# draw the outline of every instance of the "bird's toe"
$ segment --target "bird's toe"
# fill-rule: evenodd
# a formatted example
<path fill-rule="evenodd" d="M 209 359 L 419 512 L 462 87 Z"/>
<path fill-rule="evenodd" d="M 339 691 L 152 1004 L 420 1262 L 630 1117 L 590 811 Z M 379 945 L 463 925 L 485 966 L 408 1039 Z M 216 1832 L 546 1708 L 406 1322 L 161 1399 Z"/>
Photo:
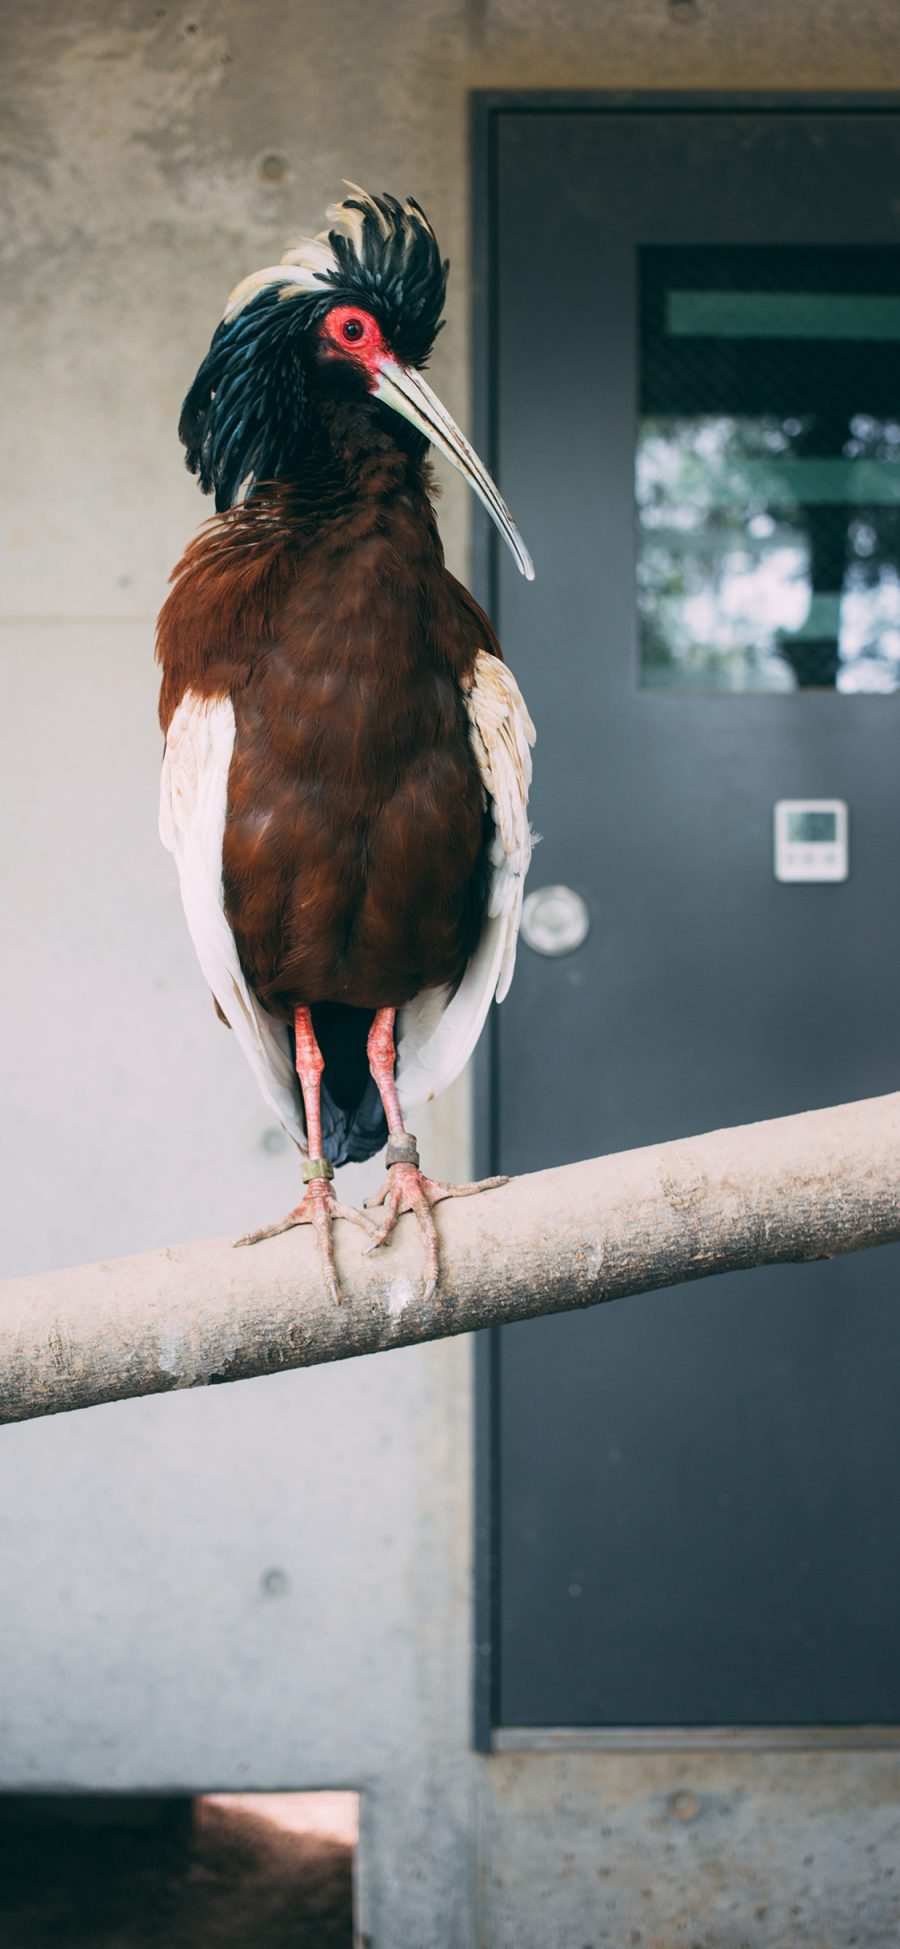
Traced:
<path fill-rule="evenodd" d="M 234 1240 L 235 1248 L 255 1245 L 266 1240 L 276 1237 L 300 1224 L 308 1221 L 303 1214 L 302 1205 L 293 1210 L 282 1219 L 271 1225 L 241 1236 Z"/>
<path fill-rule="evenodd" d="M 234 1242 L 236 1246 L 254 1245 L 302 1225 L 313 1225 L 318 1252 L 327 1290 L 334 1304 L 342 1304 L 342 1294 L 336 1270 L 332 1229 L 334 1220 L 343 1219 L 362 1229 L 376 1244 L 378 1237 L 376 1226 L 361 1212 L 336 1200 L 330 1180 L 315 1179 L 310 1182 L 301 1204 L 275 1224 L 241 1237 Z"/>

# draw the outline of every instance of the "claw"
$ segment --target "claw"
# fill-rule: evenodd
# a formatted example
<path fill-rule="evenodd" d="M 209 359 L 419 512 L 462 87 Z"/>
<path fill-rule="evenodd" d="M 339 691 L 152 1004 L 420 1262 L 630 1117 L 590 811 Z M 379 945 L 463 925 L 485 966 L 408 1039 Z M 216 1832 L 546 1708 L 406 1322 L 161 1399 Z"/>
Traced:
<path fill-rule="evenodd" d="M 424 1303 L 429 1303 L 436 1293 L 440 1271 L 439 1240 L 432 1207 L 447 1198 L 470 1196 L 509 1183 L 508 1177 L 500 1176 L 469 1184 L 452 1185 L 430 1179 L 414 1164 L 399 1162 L 389 1166 L 385 1181 L 378 1195 L 365 1200 L 366 1209 L 386 1205 L 386 1215 L 367 1251 L 371 1254 L 390 1237 L 399 1217 L 408 1212 L 415 1216 L 424 1240 L 425 1252 L 425 1280 L 422 1297 Z"/>
<path fill-rule="evenodd" d="M 343 1219 L 361 1228 L 371 1237 L 375 1234 L 375 1227 L 361 1212 L 337 1201 L 331 1180 L 316 1177 L 309 1184 L 301 1204 L 279 1221 L 268 1227 L 241 1237 L 234 1242 L 236 1247 L 253 1245 L 281 1234 L 299 1225 L 311 1224 L 314 1229 L 319 1256 L 328 1293 L 335 1306 L 343 1302 L 335 1265 L 332 1227 L 334 1219 Z"/>

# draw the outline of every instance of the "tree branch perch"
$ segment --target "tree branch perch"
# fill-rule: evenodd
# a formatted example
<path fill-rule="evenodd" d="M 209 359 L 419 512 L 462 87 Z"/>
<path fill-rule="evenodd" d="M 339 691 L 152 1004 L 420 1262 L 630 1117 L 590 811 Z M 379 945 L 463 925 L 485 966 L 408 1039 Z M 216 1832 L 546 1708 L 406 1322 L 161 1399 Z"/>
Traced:
<path fill-rule="evenodd" d="M 177 1246 L 129 1258 L 6 1282 L 0 1289 L 0 1424 L 132 1397 L 323 1363 L 587 1305 L 753 1265 L 827 1257 L 900 1240 L 900 1093 L 894 1095 L 641 1149 L 520 1178 L 499 1191 L 439 1206 L 443 1267 L 441 1290 L 429 1307 L 421 1302 L 421 1242 L 413 1218 L 404 1218 L 389 1245 L 367 1258 L 355 1228 L 336 1226 L 337 1257 L 346 1303 L 335 1309 L 324 1292 L 312 1234 L 304 1228 L 240 1252 L 228 1240 Z"/>

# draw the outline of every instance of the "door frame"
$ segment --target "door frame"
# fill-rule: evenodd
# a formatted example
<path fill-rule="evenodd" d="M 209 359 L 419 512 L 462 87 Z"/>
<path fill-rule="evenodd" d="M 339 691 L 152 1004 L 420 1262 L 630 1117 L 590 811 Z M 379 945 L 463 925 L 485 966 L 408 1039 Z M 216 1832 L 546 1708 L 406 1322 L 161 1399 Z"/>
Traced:
<path fill-rule="evenodd" d="M 879 116 L 900 113 L 900 93 L 828 91 L 516 90 L 492 89 L 470 93 L 470 135 L 471 415 L 474 446 L 497 477 L 496 373 L 499 354 L 495 276 L 498 232 L 497 137 L 499 117 L 511 113 L 694 113 L 714 117 L 740 112 Z M 498 1328 L 475 1335 L 473 1641 L 473 1746 L 480 1752 L 595 1750 L 808 1750 L 900 1747 L 900 1726 L 521 1728 L 497 1727 L 499 1660 L 493 1640 L 498 1595 L 495 1430 Z M 493 1007 L 473 1060 L 473 1142 L 475 1178 L 492 1175 L 498 1170 L 498 1063 Z M 498 536 L 487 515 L 475 507 L 471 527 L 470 578 L 473 594 L 490 615 L 496 615 Z"/>

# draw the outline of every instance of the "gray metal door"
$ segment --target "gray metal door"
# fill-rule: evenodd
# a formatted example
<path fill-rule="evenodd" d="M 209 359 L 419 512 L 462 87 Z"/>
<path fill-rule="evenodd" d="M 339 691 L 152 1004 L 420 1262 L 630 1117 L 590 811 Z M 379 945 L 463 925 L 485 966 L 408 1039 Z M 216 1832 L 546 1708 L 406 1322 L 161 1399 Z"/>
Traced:
<path fill-rule="evenodd" d="M 496 559 L 494 599 L 501 635 L 539 727 L 532 890 L 562 882 L 586 902 L 591 931 L 576 952 L 556 958 L 522 946 L 514 987 L 496 1022 L 493 1164 L 511 1173 L 900 1087 L 897 984 L 900 950 L 900 120 L 894 113 L 533 109 L 492 114 L 494 461 L 538 567 L 533 589 Z M 899 1720 L 900 1253 L 893 1248 L 831 1264 L 760 1271 L 504 1331 L 494 1342 L 484 1405 L 481 1653 L 490 1668 L 481 1727 L 862 1726 Z M 774 807 L 781 801 L 785 850 L 780 881 L 773 870 Z M 840 806 L 848 807 L 849 875 L 839 875 Z"/>

